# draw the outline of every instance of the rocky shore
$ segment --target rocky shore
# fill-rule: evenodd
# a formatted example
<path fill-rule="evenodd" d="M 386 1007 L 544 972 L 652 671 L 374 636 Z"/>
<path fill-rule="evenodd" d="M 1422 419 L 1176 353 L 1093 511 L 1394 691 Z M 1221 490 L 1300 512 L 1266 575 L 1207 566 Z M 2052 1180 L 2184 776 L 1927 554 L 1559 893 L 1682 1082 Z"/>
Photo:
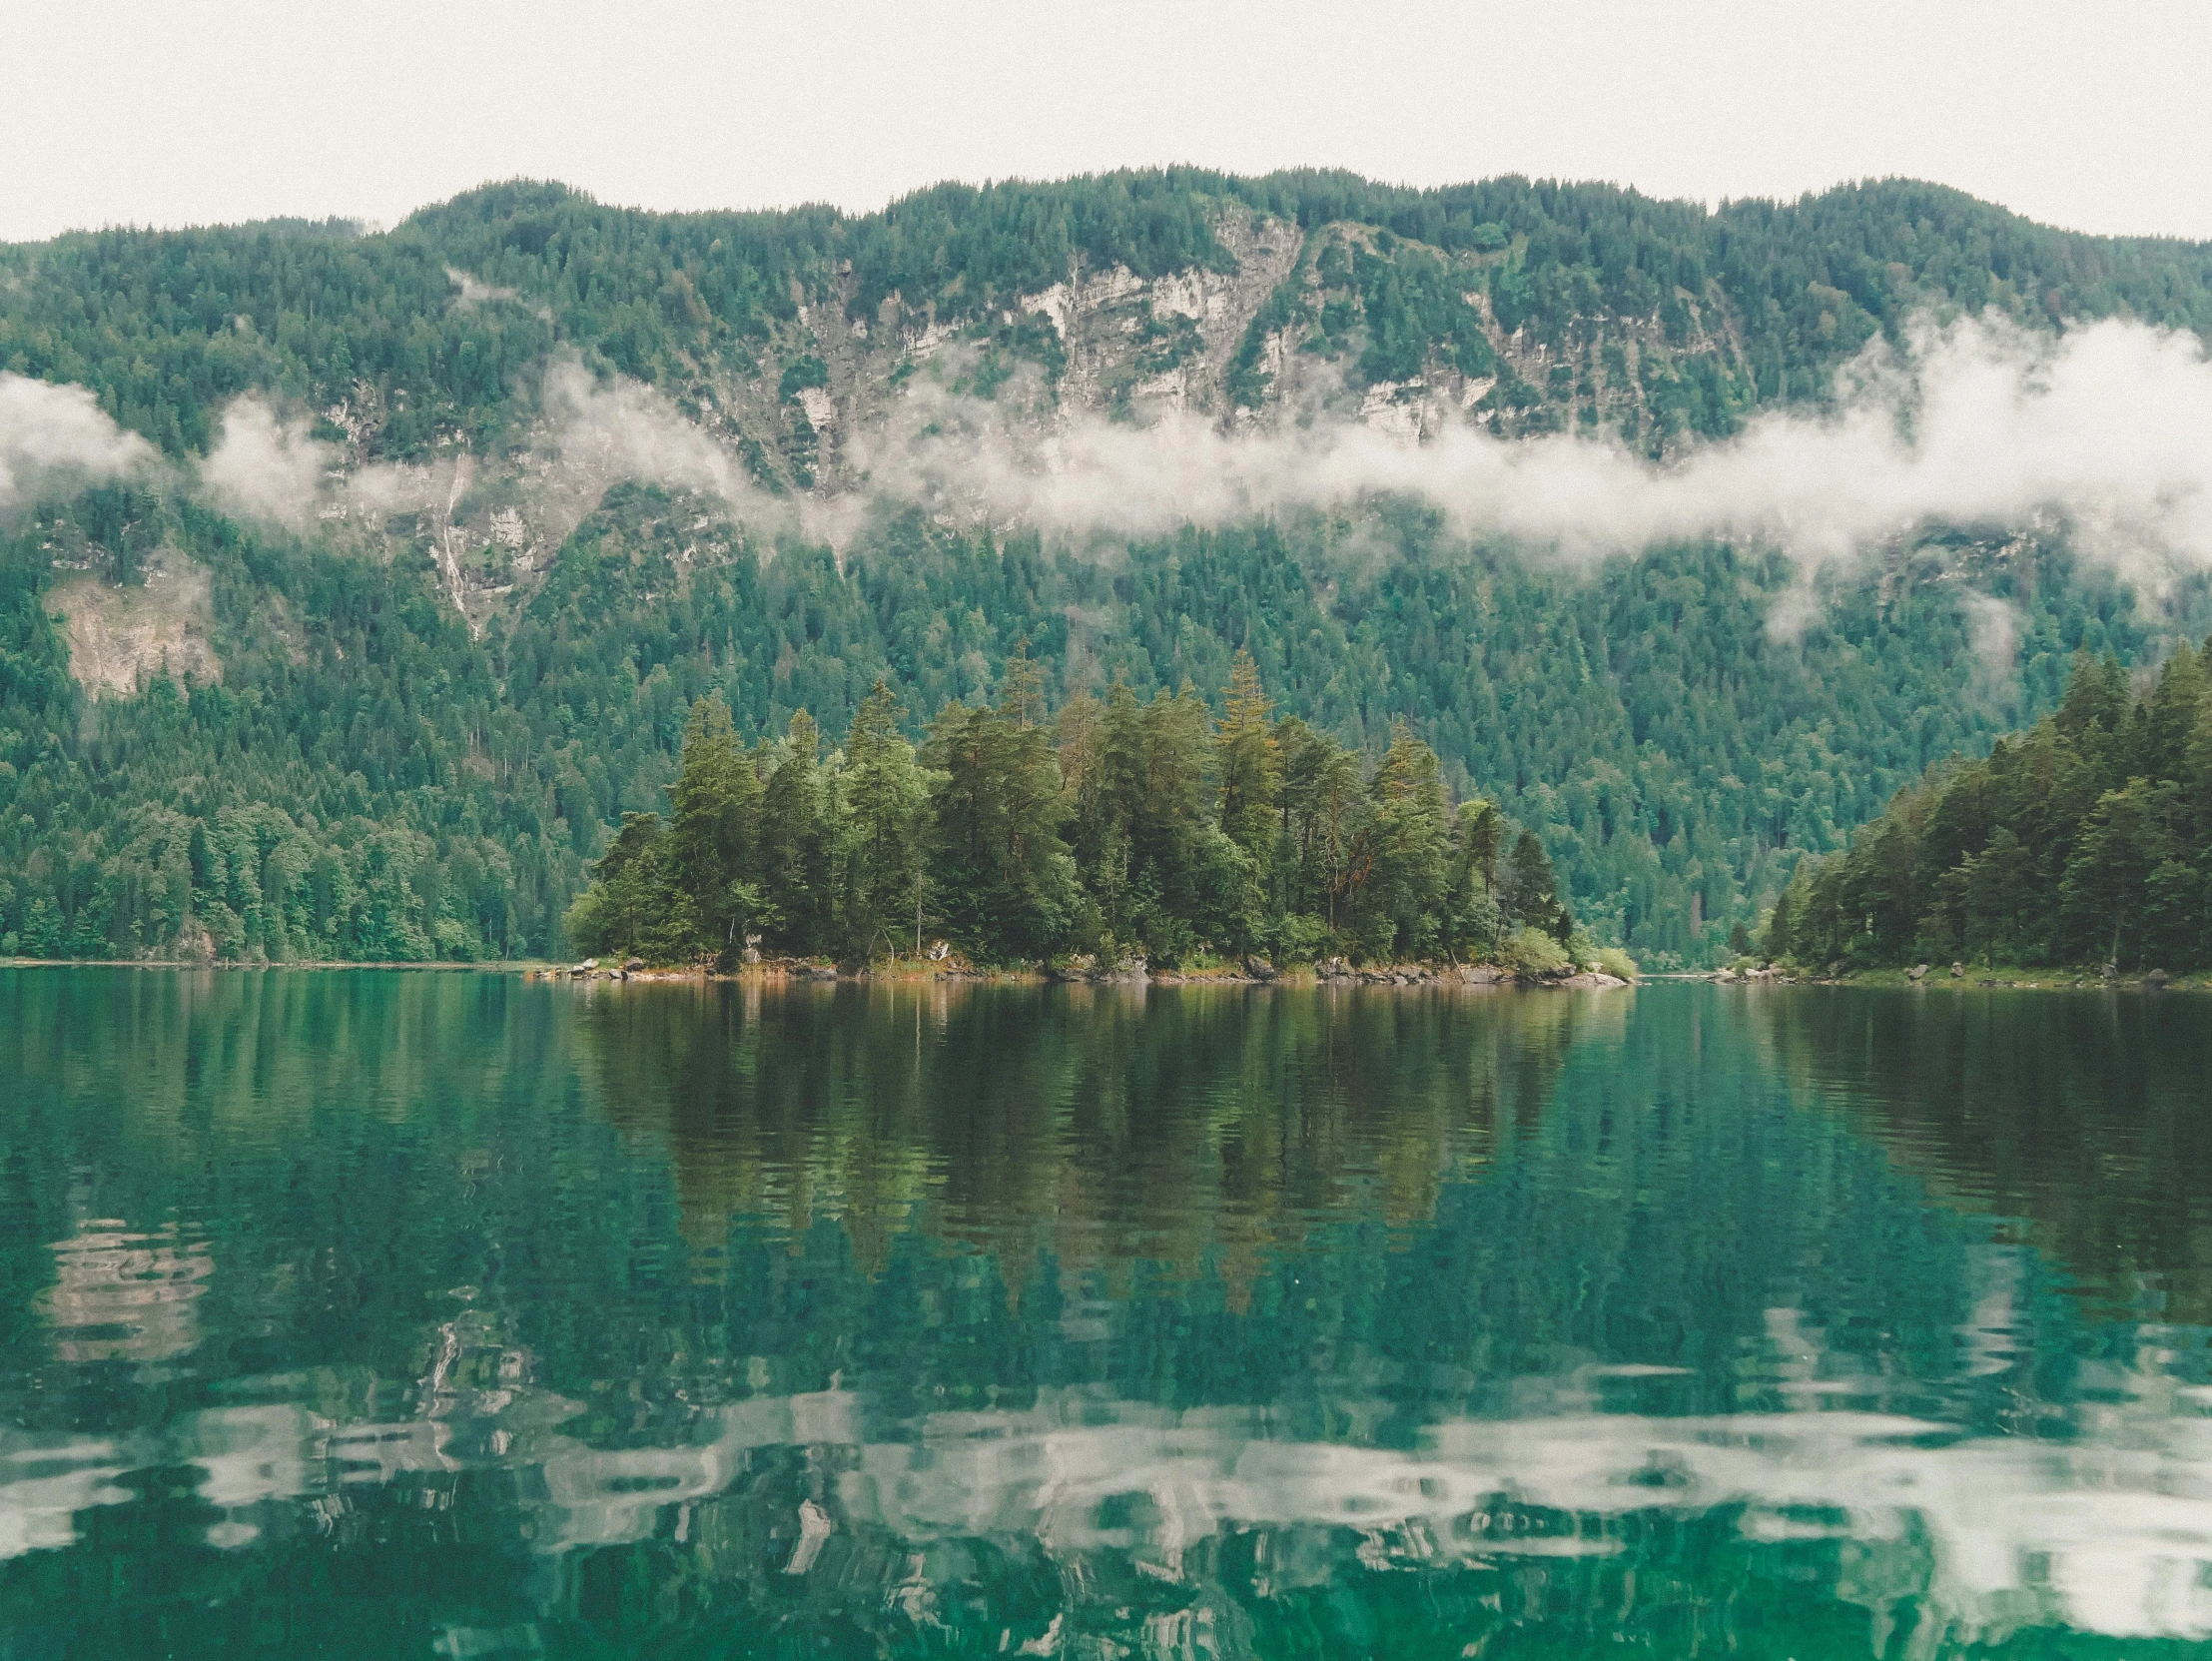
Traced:
<path fill-rule="evenodd" d="M 1368 986 L 1454 990 L 1511 988 L 1589 990 L 1628 987 L 1633 982 L 1591 966 L 1565 976 L 1529 978 L 1494 964 L 1454 965 L 1411 963 L 1354 967 L 1342 958 L 1325 959 L 1307 968 L 1283 970 L 1260 956 L 1247 956 L 1231 967 L 1190 970 L 1154 968 L 1142 957 L 1126 956 L 1107 963 L 1084 955 L 1039 969 L 983 970 L 953 958 L 908 960 L 891 966 L 825 963 L 799 959 L 761 959 L 731 973 L 684 967 L 655 967 L 635 958 L 619 962 L 587 959 L 577 964 L 526 971 L 527 979 L 603 982 L 760 979 L 786 982 L 947 981 L 1124 986 L 1255 986 L 1283 984 L 1337 987 Z"/>

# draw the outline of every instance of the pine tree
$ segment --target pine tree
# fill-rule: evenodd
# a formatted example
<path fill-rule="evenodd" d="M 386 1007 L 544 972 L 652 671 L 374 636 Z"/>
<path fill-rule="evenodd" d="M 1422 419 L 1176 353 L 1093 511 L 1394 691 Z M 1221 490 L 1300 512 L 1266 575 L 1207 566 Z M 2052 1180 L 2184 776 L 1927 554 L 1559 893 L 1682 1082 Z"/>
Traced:
<path fill-rule="evenodd" d="M 832 915 L 832 838 L 819 758 L 819 728 L 803 707 L 791 716 L 784 741 L 772 751 L 773 768 L 764 787 L 761 812 L 761 882 L 779 912 L 781 944 L 798 953 L 816 953 L 830 948 Z"/>
<path fill-rule="evenodd" d="M 700 931 L 699 948 L 727 963 L 743 949 L 741 903 L 755 864 L 761 793 L 759 777 L 739 748 L 727 704 L 711 694 L 695 701 L 688 717 L 678 778 L 670 791 L 673 814 L 667 852 L 670 880 L 690 898 Z"/>
<path fill-rule="evenodd" d="M 1504 821 L 1495 804 L 1481 797 L 1462 804 L 1453 821 L 1449 858 L 1451 870 L 1444 913 L 1444 950 L 1454 958 L 1496 953 L 1502 916 L 1497 897 L 1497 868 Z"/>
<path fill-rule="evenodd" d="M 1564 946 L 1572 936 L 1574 922 L 1571 914 L 1559 897 L 1556 874 L 1545 848 L 1532 831 L 1523 830 L 1514 844 L 1501 887 L 1501 907 L 1509 926 L 1531 928 Z"/>
<path fill-rule="evenodd" d="M 1248 650 L 1240 648 L 1233 658 L 1223 717 L 1215 739 L 1216 763 L 1219 779 L 1219 823 L 1226 834 L 1257 861 L 1270 859 L 1278 832 L 1281 785 L 1281 755 L 1270 721 L 1272 704 L 1263 691 L 1256 666 Z"/>
<path fill-rule="evenodd" d="M 842 782 L 840 932 L 848 952 L 864 958 L 901 936 L 901 924 L 911 913 L 921 872 L 922 822 L 928 806 L 927 784 L 912 747 L 899 731 L 900 708 L 886 681 L 879 679 L 856 713 L 844 747 L 845 769 Z"/>
<path fill-rule="evenodd" d="M 953 704 L 942 714 L 924 756 L 937 775 L 931 791 L 931 890 L 935 911 L 955 941 L 985 960 L 1043 958 L 1061 950 L 1066 943 L 1079 893 L 1073 861 L 1058 831 L 1065 812 L 1057 765 L 1042 729 L 1020 724 L 1000 711 Z"/>
<path fill-rule="evenodd" d="M 2187 777 L 2190 745 L 2202 713 L 2207 691 L 2206 671 L 2200 655 L 2184 641 L 2166 661 L 2144 711 L 2141 752 L 2132 758 L 2133 770 L 2151 778 L 2180 780 Z"/>
<path fill-rule="evenodd" d="M 1402 720 L 1393 724 L 1391 743 L 1377 767 L 1369 790 L 1374 801 L 1373 870 L 1366 891 L 1367 926 L 1361 930 L 1372 951 L 1398 957 L 1423 957 L 1439 947 L 1442 908 L 1449 885 L 1450 820 L 1436 755 Z"/>
<path fill-rule="evenodd" d="M 1327 927 L 1332 933 L 1353 920 L 1353 902 L 1365 884 L 1372 867 L 1372 801 L 1362 785 L 1357 755 L 1323 736 L 1316 736 L 1303 760 L 1305 885 L 1320 896 Z"/>
<path fill-rule="evenodd" d="M 2123 967 L 2140 966 L 2148 878 L 2167 856 L 2163 822 L 2175 792 L 2171 785 L 2162 790 L 2139 776 L 2122 789 L 2105 792 L 2090 815 L 2061 886 L 2062 950 L 2078 961 L 2102 957 Z"/>

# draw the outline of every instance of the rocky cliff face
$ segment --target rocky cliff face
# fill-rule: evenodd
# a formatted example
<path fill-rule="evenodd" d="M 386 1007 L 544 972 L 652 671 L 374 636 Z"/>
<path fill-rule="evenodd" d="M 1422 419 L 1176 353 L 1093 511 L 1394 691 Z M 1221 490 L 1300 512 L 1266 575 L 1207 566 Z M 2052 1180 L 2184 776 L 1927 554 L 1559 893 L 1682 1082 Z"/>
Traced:
<path fill-rule="evenodd" d="M 1990 315 L 2025 337 L 2077 318 L 2129 317 L 2212 334 L 2212 255 L 2183 247 L 2069 237 L 1936 188 L 1890 182 L 1791 204 L 1669 205 L 1607 188 L 1503 180 L 1417 193 L 1320 172 L 1253 179 L 1170 171 L 922 192 L 879 213 L 649 214 L 604 206 L 555 185 L 489 185 L 366 237 L 337 226 L 117 234 L 0 251 L 0 388 L 28 389 L 42 439 L 57 410 L 86 429 L 83 467 L 197 486 L 233 518 L 281 524 L 306 542 L 419 565 L 475 631 L 527 604 L 612 484 L 644 480 L 690 505 L 676 565 L 799 540 L 843 551 L 889 511 L 1106 542 L 1298 503 L 1331 513 L 1361 493 L 1411 491 L 1449 465 L 1500 537 L 1571 540 L 1553 525 L 1491 512 L 1497 478 L 1525 460 L 1468 438 L 1604 437 L 1616 456 L 1673 459 L 1767 408 L 1821 398 L 1868 342 L 1904 342 L 1916 318 Z M 1589 483 L 1569 466 L 1545 474 L 1552 503 Z M 1399 453 L 1440 445 L 1415 469 Z"/>
<path fill-rule="evenodd" d="M 1343 422 L 1412 446 L 1476 426 L 1504 438 L 1576 429 L 1660 454 L 1755 400 L 1751 373 L 1722 296 L 1678 290 L 1645 314 L 1582 315 L 1569 325 L 1512 297 L 1520 248 L 1446 251 L 1350 221 L 1313 229 L 1228 204 L 1210 224 L 1223 259 L 1141 277 L 1123 264 L 1073 259 L 1064 278 L 981 315 L 950 318 L 895 291 L 864 312 L 850 264 L 834 267 L 828 293 L 791 285 L 791 306 L 742 354 L 692 354 L 656 389 L 557 357 L 547 365 L 538 421 L 494 452 L 476 453 L 458 432 L 400 465 L 375 460 L 392 409 L 367 382 L 322 413 L 321 478 L 312 505 L 315 534 L 388 558 L 411 549 L 433 562 L 441 588 L 474 628 L 526 601 L 610 484 L 637 477 L 734 503 L 757 548 L 788 532 L 840 544 L 873 501 L 900 487 L 903 447 L 987 426 L 1017 466 L 1050 471 L 1071 435 L 1177 420 L 1246 435 Z M 705 506 L 682 556 L 725 557 L 748 536 Z M 458 272 L 458 305 L 528 304 Z M 925 504 L 941 520 L 992 518 L 992 505 L 947 498 Z"/>
<path fill-rule="evenodd" d="M 1230 208 L 1215 218 L 1213 236 L 1235 261 L 1226 273 L 1194 266 L 1143 279 L 1124 266 L 1073 263 L 1066 278 L 980 319 L 954 324 L 893 294 L 871 319 L 851 317 L 852 277 L 833 301 L 797 304 L 795 319 L 775 327 L 754 374 L 703 373 L 677 402 L 742 455 L 765 487 L 833 497 L 864 482 L 865 439 L 891 419 L 901 398 L 928 388 L 1021 407 L 1021 418 L 1040 435 L 1093 416 L 1141 424 L 1169 414 L 1203 415 L 1228 431 L 1323 418 L 1354 420 L 1414 442 L 1459 424 L 1484 426 L 1502 436 L 1605 427 L 1657 451 L 1692 431 L 1669 396 L 1687 376 L 1713 397 L 1747 408 L 1756 397 L 1739 338 L 1720 293 L 1677 291 L 1647 315 L 1611 314 L 1562 329 L 1525 317 L 1504 324 L 1488 290 L 1516 250 L 1450 254 L 1358 223 L 1330 224 L 1308 235 L 1292 223 Z M 1408 325 L 1398 274 L 1416 274 L 1465 316 L 1460 340 L 1439 331 L 1434 306 L 1415 305 Z"/>

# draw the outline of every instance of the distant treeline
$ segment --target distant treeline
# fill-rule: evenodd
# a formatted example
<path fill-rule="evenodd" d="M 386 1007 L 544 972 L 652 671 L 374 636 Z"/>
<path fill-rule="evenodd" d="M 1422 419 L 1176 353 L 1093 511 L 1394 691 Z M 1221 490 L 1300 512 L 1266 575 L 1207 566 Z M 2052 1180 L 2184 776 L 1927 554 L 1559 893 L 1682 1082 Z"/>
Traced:
<path fill-rule="evenodd" d="M 2151 689 L 2136 697 L 2117 659 L 2079 657 L 2060 707 L 2029 731 L 1996 744 L 1986 760 L 1946 765 L 1900 796 L 1836 858 L 1803 861 L 1771 914 L 1762 946 L 1768 954 L 1807 963 L 1873 967 L 1924 959 L 2040 965 L 2113 963 L 2123 969 L 2190 970 L 2212 965 L 2212 695 L 2208 695 L 2208 644 L 2203 654 L 2184 644 L 2168 658 Z"/>
<path fill-rule="evenodd" d="M 639 955 L 656 962 L 737 961 L 755 938 L 768 950 L 858 960 L 918 950 L 941 936 L 983 963 L 1036 962 L 1076 952 L 1176 964 L 1210 954 L 1379 959 L 1500 957 L 1539 974 L 1598 952 L 1578 936 L 1541 843 L 1482 798 L 1451 804 L 1436 754 L 1401 721 L 1375 763 L 1293 718 L 1275 719 L 1250 654 L 1237 653 L 1219 721 L 1191 686 L 1141 699 L 1120 680 L 1102 698 L 1079 692 L 1047 727 L 1041 673 L 1024 652 L 1011 659 L 991 704 L 948 703 L 919 749 L 902 737 L 896 695 L 880 680 L 858 708 L 841 749 L 824 758 L 817 723 L 801 709 L 782 738 L 743 747 L 720 697 L 700 697 L 689 713 L 670 815 L 630 812 L 567 919 L 567 936 L 584 950 Z"/>

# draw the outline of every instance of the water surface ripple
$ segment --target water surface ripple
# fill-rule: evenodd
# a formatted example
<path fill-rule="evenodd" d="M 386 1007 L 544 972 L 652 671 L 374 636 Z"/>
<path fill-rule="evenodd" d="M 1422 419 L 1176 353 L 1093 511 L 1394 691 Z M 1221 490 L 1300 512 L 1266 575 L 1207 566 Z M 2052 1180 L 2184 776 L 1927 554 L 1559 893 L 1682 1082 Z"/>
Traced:
<path fill-rule="evenodd" d="M 500 974 L 0 971 L 0 1658 L 318 1656 L 1844 1657 L 2212 1655 L 2212 1004 L 2181 996 L 1655 986 L 1615 993 L 547 985 Z"/>

